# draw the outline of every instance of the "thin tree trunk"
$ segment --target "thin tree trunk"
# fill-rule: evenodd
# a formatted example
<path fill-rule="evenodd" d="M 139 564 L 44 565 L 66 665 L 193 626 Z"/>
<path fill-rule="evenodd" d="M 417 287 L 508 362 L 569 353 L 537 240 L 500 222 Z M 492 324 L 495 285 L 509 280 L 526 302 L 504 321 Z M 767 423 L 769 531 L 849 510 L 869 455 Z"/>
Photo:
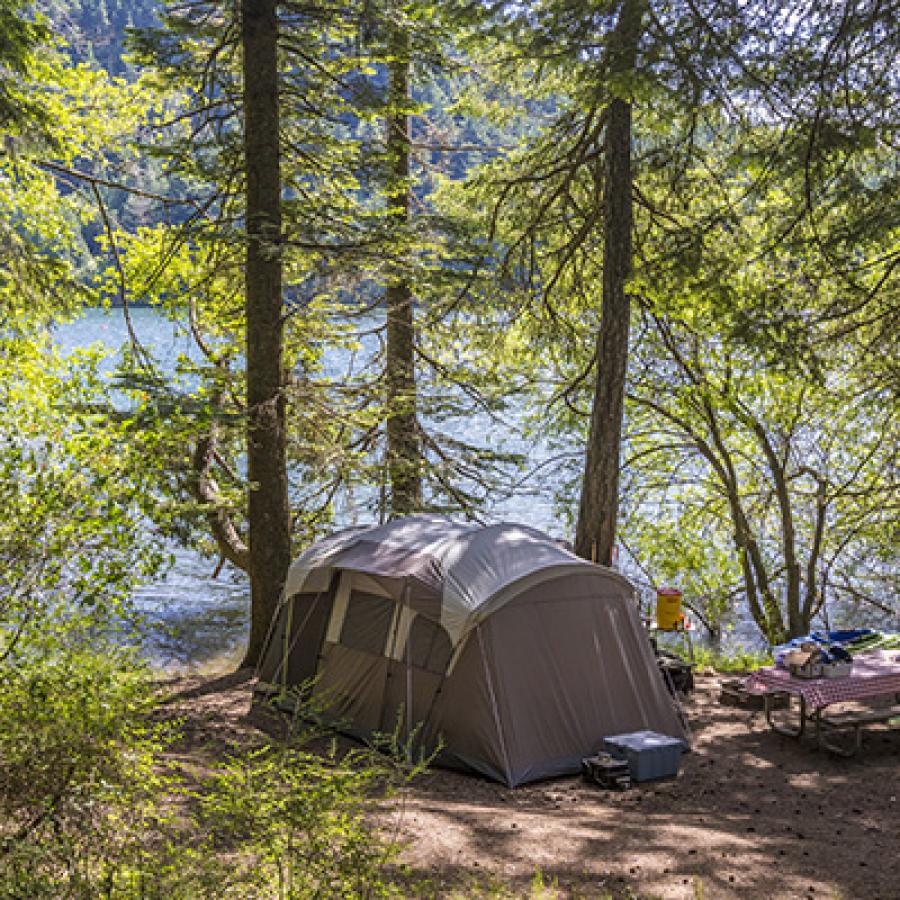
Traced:
<path fill-rule="evenodd" d="M 578 555 L 608 565 L 612 565 L 618 510 L 619 471 L 631 305 L 625 287 L 632 268 L 632 228 L 633 224 L 631 155 L 632 107 L 629 101 L 616 96 L 608 106 L 605 138 L 604 249 L 601 318 L 596 347 L 597 372 L 576 532 L 575 550 Z M 644 0 L 623 0 L 615 28 L 610 37 L 608 71 L 611 76 L 626 76 L 634 70 L 644 8 Z"/>
<path fill-rule="evenodd" d="M 422 508 L 422 455 L 417 416 L 417 392 L 415 372 L 415 329 L 412 292 L 407 272 L 394 276 L 386 288 L 387 328 L 386 358 L 387 448 L 387 466 L 390 485 L 390 507 L 392 515 L 405 515 Z M 389 169 L 387 195 L 392 225 L 400 232 L 407 230 L 410 216 L 410 178 L 409 116 L 405 110 L 409 97 L 409 39 L 402 29 L 394 28 L 390 40 L 389 87 L 386 143 Z"/>
<path fill-rule="evenodd" d="M 796 550 L 796 533 L 790 494 L 787 480 L 786 459 L 780 459 L 762 423 L 747 411 L 739 411 L 739 417 L 752 432 L 762 450 L 771 475 L 778 505 L 781 522 L 782 550 L 785 567 L 785 604 L 787 615 L 787 637 L 792 638 L 807 633 L 809 623 L 804 621 L 801 605 L 801 569 Z"/>
<path fill-rule="evenodd" d="M 752 615 L 771 643 L 780 643 L 784 639 L 785 631 L 783 617 L 775 597 L 762 553 L 740 499 L 739 482 L 733 459 L 720 430 L 713 405 L 708 399 L 702 399 L 702 407 L 708 424 L 712 442 L 721 460 L 725 476 L 723 480 L 733 521 L 735 546 L 740 557 L 746 585 L 748 602 Z"/>
<path fill-rule="evenodd" d="M 276 0 L 241 0 L 244 93 L 244 140 L 246 175 L 246 214 L 247 232 L 246 289 L 247 445 L 248 476 L 250 483 L 248 516 L 249 526 L 249 569 L 251 584 L 251 631 L 243 665 L 256 665 L 290 562 L 290 518 L 287 492 L 283 352 L 281 226 L 281 192 Z"/>
<path fill-rule="evenodd" d="M 216 423 L 212 421 L 208 433 L 198 439 L 193 456 L 190 480 L 194 495 L 206 509 L 206 516 L 210 531 L 217 544 L 222 557 L 244 571 L 249 569 L 250 555 L 247 546 L 239 533 L 229 512 L 221 505 L 218 486 L 212 474 L 216 458 L 218 439 L 218 429 Z"/>
<path fill-rule="evenodd" d="M 817 483 L 813 539 L 807 559 L 806 591 L 802 609 L 802 621 L 806 627 L 808 633 L 812 618 L 824 604 L 825 577 L 821 586 L 818 584 L 817 573 L 824 536 L 828 509 L 827 498 L 827 481 L 812 470 L 808 470 Z"/>

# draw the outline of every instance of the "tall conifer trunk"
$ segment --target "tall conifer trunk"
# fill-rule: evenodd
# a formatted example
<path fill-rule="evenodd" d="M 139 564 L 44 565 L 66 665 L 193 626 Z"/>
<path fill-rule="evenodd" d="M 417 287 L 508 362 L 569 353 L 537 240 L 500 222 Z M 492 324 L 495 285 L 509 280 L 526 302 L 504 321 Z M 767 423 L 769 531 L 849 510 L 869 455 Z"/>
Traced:
<path fill-rule="evenodd" d="M 277 46 L 278 29 L 276 0 L 242 0 L 241 9 L 244 91 L 244 131 L 247 239 L 245 297 L 246 324 L 247 436 L 247 460 L 250 485 L 248 514 L 249 528 L 249 571 L 251 582 L 251 632 L 244 665 L 256 665 L 290 562 L 290 518 L 287 492 L 283 358 L 281 223 L 281 191 Z"/>
<path fill-rule="evenodd" d="M 601 320 L 596 343 L 596 378 L 574 549 L 581 557 L 612 565 L 618 510 L 619 472 L 631 305 L 624 287 L 632 269 L 632 229 L 633 225 L 631 160 L 632 108 L 628 100 L 616 95 L 608 105 L 605 139 L 604 226 L 604 251 Z M 645 0 L 622 0 L 615 28 L 609 38 L 607 70 L 616 91 L 622 89 L 615 82 L 634 71 Z"/>
<path fill-rule="evenodd" d="M 406 515 L 422 507 L 422 459 L 417 417 L 417 394 L 415 370 L 415 329 L 412 293 L 408 273 L 400 272 L 391 279 L 386 287 L 387 340 L 386 344 L 387 466 L 390 489 L 390 510 L 393 515 Z M 395 27 L 390 32 L 388 73 L 389 83 L 386 145 L 388 161 L 387 201 L 391 209 L 390 220 L 398 231 L 404 232 L 408 227 L 411 210 L 410 195 L 410 119 L 405 109 L 409 99 L 409 40 L 403 28 Z"/>

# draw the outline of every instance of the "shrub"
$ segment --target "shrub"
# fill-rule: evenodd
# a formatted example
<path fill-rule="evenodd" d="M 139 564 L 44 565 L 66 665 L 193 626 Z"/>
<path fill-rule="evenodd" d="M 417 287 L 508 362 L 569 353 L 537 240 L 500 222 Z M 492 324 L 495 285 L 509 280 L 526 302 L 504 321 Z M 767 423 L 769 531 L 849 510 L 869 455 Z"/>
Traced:
<path fill-rule="evenodd" d="M 220 851 L 234 850 L 235 869 L 227 890 L 218 896 L 244 896 L 248 886 L 259 893 L 252 896 L 285 898 L 342 897 L 377 897 L 400 896 L 398 887 L 391 882 L 389 867 L 399 848 L 373 825 L 374 804 L 384 799 L 398 779 L 408 777 L 403 767 L 363 749 L 340 755 L 334 742 L 325 753 L 289 746 L 270 746 L 243 757 L 232 758 L 210 780 L 200 816 Z"/>
<path fill-rule="evenodd" d="M 147 676 L 120 651 L 108 647 L 105 652 L 74 647 L 64 652 L 57 645 L 50 656 L 18 656 L 17 665 L 0 665 L 0 897 L 95 897 L 108 872 L 136 850 L 136 836 L 146 833 L 146 822 L 155 816 L 160 784 L 154 765 L 159 749 L 159 732 L 147 726 L 145 715 L 150 698 Z M 33 641 L 27 649 L 36 651 Z"/>

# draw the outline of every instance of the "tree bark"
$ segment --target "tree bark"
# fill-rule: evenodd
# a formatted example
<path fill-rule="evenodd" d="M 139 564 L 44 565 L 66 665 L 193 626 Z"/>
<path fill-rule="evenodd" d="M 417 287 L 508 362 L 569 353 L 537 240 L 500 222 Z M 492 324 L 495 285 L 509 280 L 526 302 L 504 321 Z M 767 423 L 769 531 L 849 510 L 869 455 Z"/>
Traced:
<path fill-rule="evenodd" d="M 802 610 L 802 620 L 808 627 L 814 614 L 820 609 L 824 602 L 824 578 L 821 587 L 818 583 L 817 574 L 823 542 L 828 509 L 827 496 L 827 480 L 808 468 L 808 473 L 817 481 L 816 502 L 812 545 L 807 558 L 806 590 Z"/>
<path fill-rule="evenodd" d="M 746 412 L 741 412 L 741 418 L 751 430 L 762 451 L 771 475 L 780 514 L 783 559 L 785 566 L 785 603 L 787 615 L 787 637 L 792 638 L 808 633 L 810 623 L 803 615 L 801 596 L 801 567 L 797 556 L 795 524 L 786 471 L 787 458 L 780 460 L 762 422 Z"/>
<path fill-rule="evenodd" d="M 772 643 L 779 643 L 783 640 L 785 632 L 782 614 L 774 594 L 762 552 L 740 498 L 739 480 L 732 453 L 728 449 L 717 420 L 714 405 L 705 397 L 701 402 L 713 445 L 721 461 L 720 478 L 727 496 L 732 517 L 735 546 L 740 559 L 746 587 L 749 608 L 759 627 Z"/>
<path fill-rule="evenodd" d="M 632 268 L 632 229 L 633 225 L 631 157 L 632 107 L 628 100 L 615 96 L 608 105 L 605 137 L 604 248 L 601 319 L 596 346 L 597 371 L 576 532 L 575 551 L 579 556 L 607 565 L 612 565 L 618 510 L 619 472 L 631 306 L 625 287 Z M 644 9 L 644 0 L 623 0 L 615 28 L 610 36 L 608 54 L 608 74 L 613 78 L 627 76 L 634 71 Z"/>
<path fill-rule="evenodd" d="M 191 480 L 194 495 L 206 509 L 206 516 L 210 531 L 217 544 L 222 557 L 245 572 L 249 570 L 250 557 L 249 550 L 237 529 L 229 512 L 221 505 L 218 486 L 212 474 L 216 458 L 218 438 L 216 424 L 212 423 L 207 434 L 198 439 L 192 461 Z"/>
<path fill-rule="evenodd" d="M 391 515 L 406 515 L 422 508 L 422 453 L 417 414 L 417 390 L 415 370 L 415 328 L 412 291 L 408 273 L 402 272 L 390 280 L 386 287 L 386 395 L 387 467 L 390 490 L 389 502 Z M 405 109 L 409 99 L 409 40 L 402 28 L 393 28 L 389 46 L 391 59 L 388 65 L 388 104 L 386 145 L 388 161 L 387 201 L 390 207 L 389 222 L 400 234 L 408 228 L 411 211 L 410 194 L 410 119 Z"/>
<path fill-rule="evenodd" d="M 248 509 L 249 571 L 251 583 L 251 620 L 250 637 L 243 665 L 256 665 L 290 564 L 290 517 L 287 491 L 283 352 L 281 228 L 281 190 L 277 45 L 278 29 L 276 0 L 241 0 L 241 34 L 243 54 L 247 248 L 245 281 L 247 414 L 247 458 L 250 487 Z"/>

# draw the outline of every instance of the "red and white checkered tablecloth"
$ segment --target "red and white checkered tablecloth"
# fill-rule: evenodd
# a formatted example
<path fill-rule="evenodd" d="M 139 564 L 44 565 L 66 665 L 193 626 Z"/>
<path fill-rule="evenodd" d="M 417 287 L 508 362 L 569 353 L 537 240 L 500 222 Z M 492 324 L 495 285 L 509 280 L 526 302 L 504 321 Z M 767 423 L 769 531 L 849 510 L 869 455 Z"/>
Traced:
<path fill-rule="evenodd" d="M 804 679 L 793 677 L 788 670 L 772 667 L 761 669 L 751 674 L 745 681 L 745 687 L 750 693 L 761 694 L 783 691 L 803 696 L 810 708 L 821 708 L 834 703 L 860 700 L 883 695 L 900 694 L 900 654 L 896 651 L 876 651 L 872 653 L 856 655 L 853 659 L 853 667 L 849 676 L 835 679 Z"/>

